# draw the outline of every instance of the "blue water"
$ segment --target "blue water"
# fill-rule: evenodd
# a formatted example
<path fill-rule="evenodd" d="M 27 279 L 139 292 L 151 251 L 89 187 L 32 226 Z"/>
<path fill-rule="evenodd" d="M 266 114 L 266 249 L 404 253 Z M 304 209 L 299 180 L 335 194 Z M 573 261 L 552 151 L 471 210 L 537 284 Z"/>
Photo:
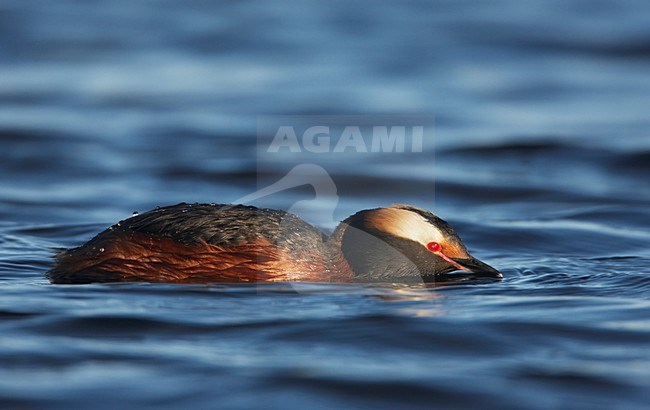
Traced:
<path fill-rule="evenodd" d="M 6 0 L 0 3 L 0 408 L 389 408 L 642 409 L 650 401 L 650 219 L 648 214 L 650 161 L 650 6 L 643 1 L 399 2 L 171 2 Z M 435 211 L 453 225 L 473 254 L 504 272 L 504 281 L 469 281 L 439 286 L 291 284 L 259 285 L 205 285 L 121 284 L 54 286 L 45 279 L 55 248 L 78 246 L 114 222 L 156 206 L 183 202 L 232 202 L 281 177 L 297 156 L 284 161 L 259 155 L 259 116 L 270 115 L 422 115 L 435 117 L 435 136 L 418 155 L 326 155 L 321 159 L 336 182 L 339 200 L 333 216 L 308 188 L 264 197 L 256 204 L 300 211 L 303 218 L 327 231 L 353 211 L 404 201 Z"/>

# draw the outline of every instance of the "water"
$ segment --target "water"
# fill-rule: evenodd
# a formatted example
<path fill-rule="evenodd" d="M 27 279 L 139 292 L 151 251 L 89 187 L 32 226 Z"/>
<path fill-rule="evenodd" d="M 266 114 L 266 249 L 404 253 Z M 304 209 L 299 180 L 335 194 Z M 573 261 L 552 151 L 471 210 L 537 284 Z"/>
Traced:
<path fill-rule="evenodd" d="M 649 187 L 650 32 L 645 2 L 363 2 L 251 3 L 170 2 L 4 1 L 0 5 L 0 402 L 1 408 L 207 408 L 585 408 L 646 408 L 650 384 Z M 357 156 L 354 162 L 327 155 L 341 200 L 332 219 L 315 202 L 300 215 L 326 230 L 355 210 L 405 201 L 433 210 L 452 223 L 474 255 L 503 271 L 504 281 L 468 281 L 446 286 L 287 284 L 226 286 L 127 284 L 52 286 L 43 277 L 55 248 L 79 245 L 109 225 L 136 212 L 178 202 L 231 202 L 254 191 L 261 180 L 272 180 L 286 172 L 279 163 L 261 172 L 256 155 L 258 114 L 380 114 L 435 115 L 435 146 L 406 160 L 398 155 Z M 260 204 L 287 209 L 314 196 L 310 190 L 294 190 L 262 199 Z"/>

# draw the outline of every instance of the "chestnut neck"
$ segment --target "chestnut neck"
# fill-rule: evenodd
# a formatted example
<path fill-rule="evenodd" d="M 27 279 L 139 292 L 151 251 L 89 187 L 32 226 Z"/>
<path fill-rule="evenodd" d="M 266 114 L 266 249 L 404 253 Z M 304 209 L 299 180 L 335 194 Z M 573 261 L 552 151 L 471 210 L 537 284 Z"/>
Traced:
<path fill-rule="evenodd" d="M 327 268 L 334 282 L 338 279 L 345 281 L 353 281 L 356 276 L 347 261 L 341 247 L 343 235 L 347 225 L 346 221 L 341 222 L 324 243 L 324 250 L 327 263 Z"/>

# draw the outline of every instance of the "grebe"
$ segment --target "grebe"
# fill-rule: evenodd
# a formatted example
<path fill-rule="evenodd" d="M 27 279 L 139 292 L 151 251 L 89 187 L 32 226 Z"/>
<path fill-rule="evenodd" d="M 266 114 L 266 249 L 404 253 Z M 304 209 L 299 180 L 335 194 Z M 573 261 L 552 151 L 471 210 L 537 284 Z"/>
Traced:
<path fill-rule="evenodd" d="M 242 205 L 196 204 L 181 204 L 162 207 L 125 219 L 102 232 L 82 246 L 60 252 L 56 258 L 56 266 L 46 274 L 52 283 L 133 282 L 177 282 L 181 283 L 306 281 L 313 282 L 391 282 L 434 281 L 437 276 L 456 270 L 463 270 L 486 276 L 503 277 L 496 269 L 472 257 L 449 224 L 430 212 L 413 206 L 399 204 L 388 207 L 360 211 L 341 222 L 329 238 L 297 216 L 283 211 Z"/>

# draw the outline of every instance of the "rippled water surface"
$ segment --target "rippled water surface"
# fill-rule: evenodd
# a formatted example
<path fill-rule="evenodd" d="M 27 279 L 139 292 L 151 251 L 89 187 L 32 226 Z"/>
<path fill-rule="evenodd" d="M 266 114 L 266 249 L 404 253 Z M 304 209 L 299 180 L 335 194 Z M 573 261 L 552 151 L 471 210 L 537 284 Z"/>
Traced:
<path fill-rule="evenodd" d="M 9 408 L 418 408 L 521 408 L 642 409 L 650 401 L 650 220 L 648 215 L 650 162 L 650 34 L 647 2 L 512 2 L 250 2 L 10 1 L 0 2 L 0 408 Z M 434 115 L 435 141 L 418 155 L 326 156 L 328 170 L 337 183 L 339 202 L 333 217 L 315 200 L 297 209 L 302 217 L 327 231 L 354 211 L 402 201 L 430 209 L 452 223 L 474 255 L 503 271 L 503 281 L 473 280 L 427 286 L 347 284 L 201 285 L 129 284 L 53 286 L 44 277 L 56 248 L 76 246 L 130 213 L 179 202 L 233 202 L 287 172 L 281 160 L 260 166 L 257 116 L 271 114 Z M 264 198 L 257 204 L 288 209 L 298 201 L 313 199 L 313 191 L 298 189 Z"/>

